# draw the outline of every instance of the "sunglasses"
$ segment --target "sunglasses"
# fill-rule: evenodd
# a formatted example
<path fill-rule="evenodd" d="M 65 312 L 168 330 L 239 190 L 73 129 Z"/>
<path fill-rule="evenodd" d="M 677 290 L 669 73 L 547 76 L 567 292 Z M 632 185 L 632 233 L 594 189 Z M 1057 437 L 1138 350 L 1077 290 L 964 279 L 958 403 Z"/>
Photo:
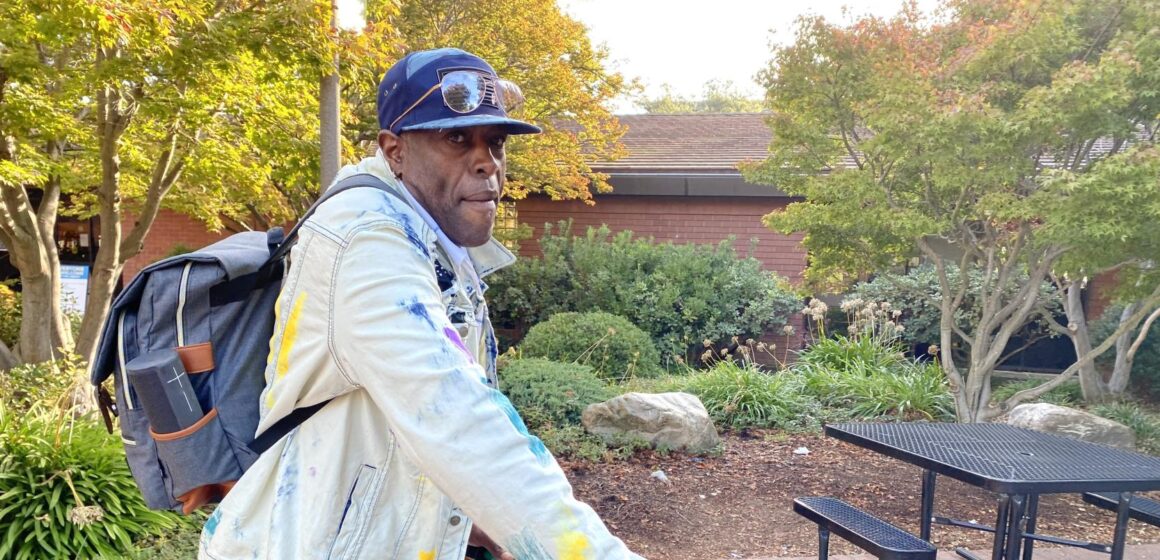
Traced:
<path fill-rule="evenodd" d="M 444 105 L 456 113 L 463 114 L 471 113 L 485 103 L 507 112 L 513 112 L 523 104 L 524 97 L 518 85 L 513 82 L 475 71 L 465 70 L 450 71 L 443 76 L 439 83 L 432 87 L 397 117 L 388 128 L 392 128 L 411 111 L 436 91 L 441 91 Z"/>

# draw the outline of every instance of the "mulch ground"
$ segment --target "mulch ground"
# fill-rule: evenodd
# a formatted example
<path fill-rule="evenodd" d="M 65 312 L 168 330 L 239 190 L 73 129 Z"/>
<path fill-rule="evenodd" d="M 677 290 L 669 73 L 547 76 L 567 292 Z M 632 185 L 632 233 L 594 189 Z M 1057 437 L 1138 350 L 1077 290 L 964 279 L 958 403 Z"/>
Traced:
<path fill-rule="evenodd" d="M 777 431 L 744 431 L 725 435 L 724 451 L 720 456 L 698 457 L 642 451 L 626 461 L 594 463 L 562 460 L 578 497 L 593 506 L 613 531 L 635 551 L 651 559 L 718 560 L 817 554 L 816 526 L 791 511 L 794 496 L 824 495 L 835 496 L 917 534 L 921 488 L 921 469 L 818 434 L 788 434 Z M 1081 540 L 1111 542 L 1114 514 L 1087 504 L 1075 494 L 1041 497 L 1037 532 Z M 940 476 L 934 514 L 993 525 L 997 502 L 992 493 Z M 931 539 L 943 551 L 960 546 L 989 551 L 991 534 L 935 525 Z M 1160 529 L 1132 522 L 1128 543 L 1160 543 Z M 831 554 L 853 553 L 858 550 L 840 539 L 831 539 Z M 667 482 L 650 476 L 656 470 L 663 470 Z M 807 455 L 793 454 L 800 446 L 810 449 Z"/>

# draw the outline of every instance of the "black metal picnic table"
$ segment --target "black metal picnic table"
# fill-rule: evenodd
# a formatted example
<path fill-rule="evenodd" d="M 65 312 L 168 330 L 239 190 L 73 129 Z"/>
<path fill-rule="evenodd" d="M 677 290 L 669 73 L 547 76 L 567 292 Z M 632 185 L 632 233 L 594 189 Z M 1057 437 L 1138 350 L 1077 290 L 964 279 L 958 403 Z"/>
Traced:
<path fill-rule="evenodd" d="M 932 522 L 995 532 L 992 560 L 1030 560 L 1036 540 L 1110 553 L 1112 560 L 1123 560 L 1131 492 L 1160 490 L 1160 458 L 1002 424 L 906 423 L 848 423 L 828 425 L 824 429 L 827 435 L 923 468 L 920 537 L 929 541 Z M 1113 544 L 1104 545 L 1034 534 L 1039 494 L 1113 492 L 1119 495 Z M 995 527 L 934 516 L 935 476 L 940 474 L 1000 494 Z M 958 549 L 960 556 L 973 558 L 967 551 Z"/>

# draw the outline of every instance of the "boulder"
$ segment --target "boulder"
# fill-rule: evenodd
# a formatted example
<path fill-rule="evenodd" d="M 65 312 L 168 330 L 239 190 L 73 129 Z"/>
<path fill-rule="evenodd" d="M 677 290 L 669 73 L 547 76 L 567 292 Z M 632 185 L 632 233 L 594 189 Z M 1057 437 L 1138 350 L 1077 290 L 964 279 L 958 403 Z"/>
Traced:
<path fill-rule="evenodd" d="M 713 449 L 721 442 L 705 407 L 697 397 L 687 393 L 673 392 L 656 394 L 628 393 L 603 402 L 590 405 L 582 412 L 582 423 L 589 432 L 602 436 L 607 440 L 636 439 L 647 441 L 654 446 L 672 449 L 683 449 L 693 453 L 704 453 Z"/>
<path fill-rule="evenodd" d="M 1135 436 L 1133 431 L 1125 425 L 1076 409 L 1044 403 L 1021 404 L 1014 408 L 1008 417 L 1008 423 L 1016 426 L 1073 438 L 1084 441 L 1103 444 L 1123 449 L 1131 450 L 1135 448 Z"/>

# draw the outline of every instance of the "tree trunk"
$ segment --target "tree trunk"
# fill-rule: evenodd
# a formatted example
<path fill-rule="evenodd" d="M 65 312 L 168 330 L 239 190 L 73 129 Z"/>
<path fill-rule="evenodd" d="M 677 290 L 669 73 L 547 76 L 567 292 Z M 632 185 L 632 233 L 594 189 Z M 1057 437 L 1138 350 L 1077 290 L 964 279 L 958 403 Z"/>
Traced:
<path fill-rule="evenodd" d="M 1093 347 L 1086 315 L 1081 299 L 1083 283 L 1078 281 L 1073 281 L 1068 284 L 1065 295 L 1064 308 L 1068 321 L 1067 330 L 1073 344 L 1077 357 L 1086 355 L 1092 351 Z M 1108 388 L 1096 366 L 1095 361 L 1090 361 L 1079 368 L 1078 374 L 1083 398 L 1086 403 L 1097 403 L 1105 401 L 1108 397 Z"/>
<path fill-rule="evenodd" d="M 1132 329 L 1127 329 L 1117 337 L 1115 347 L 1115 360 L 1112 374 L 1107 384 L 1109 394 L 1116 398 L 1123 397 L 1129 381 L 1133 361 L 1129 351 L 1134 338 Z M 1117 326 L 1122 326 L 1140 308 L 1140 303 L 1136 302 L 1124 307 Z"/>
<path fill-rule="evenodd" d="M 54 290 L 53 273 L 46 259 L 42 259 L 40 271 L 27 266 L 21 268 L 22 298 L 22 314 L 19 349 L 22 360 L 32 363 L 52 361 L 62 357 L 61 350 L 56 344 L 60 331 L 64 329 L 63 315 L 60 310 L 59 301 L 60 297 L 59 290 Z"/>

